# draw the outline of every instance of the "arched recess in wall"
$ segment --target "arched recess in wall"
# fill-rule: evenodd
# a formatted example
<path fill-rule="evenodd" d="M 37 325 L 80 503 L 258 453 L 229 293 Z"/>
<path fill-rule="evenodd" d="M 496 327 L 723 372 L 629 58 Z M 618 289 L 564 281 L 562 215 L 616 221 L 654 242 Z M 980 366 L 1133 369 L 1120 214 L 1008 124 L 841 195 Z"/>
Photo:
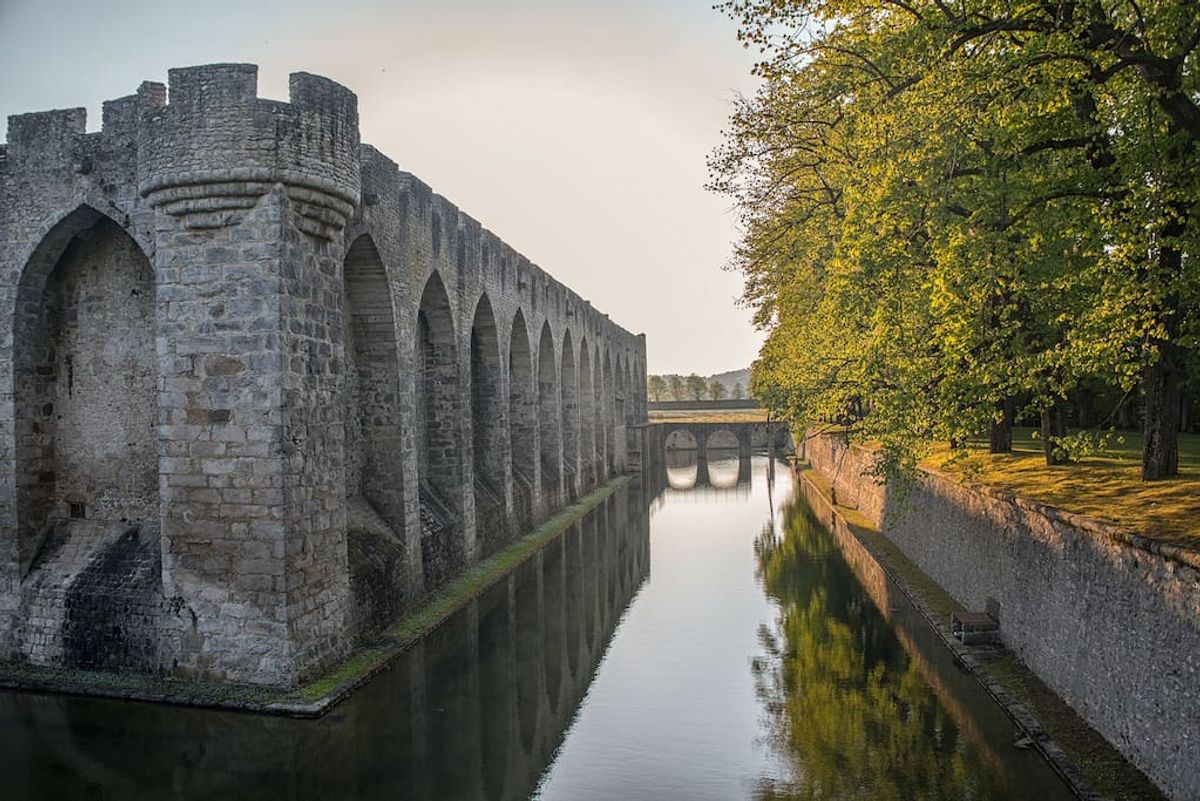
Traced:
<path fill-rule="evenodd" d="M 573 500 L 578 492 L 578 480 L 580 447 L 579 442 L 579 396 L 576 357 L 569 328 L 564 333 L 560 366 L 562 405 L 561 409 L 563 453 L 562 464 L 564 489 L 569 499 Z"/>
<path fill-rule="evenodd" d="M 540 334 L 538 352 L 538 406 L 542 505 L 546 512 L 556 509 L 562 504 L 560 496 L 562 473 L 561 416 L 558 377 L 553 339 L 549 324 L 544 322 Z"/>
<path fill-rule="evenodd" d="M 343 320 L 346 386 L 345 391 L 345 475 L 347 497 L 364 499 L 400 538 L 404 536 L 403 453 L 400 431 L 400 374 L 396 324 L 392 296 L 383 264 L 374 242 L 367 234 L 357 238 L 347 252 L 344 264 L 344 311 Z M 352 507 L 351 518 L 357 513 Z"/>
<path fill-rule="evenodd" d="M 647 393 L 645 370 L 639 359 L 635 358 L 632 361 L 632 384 L 635 403 L 635 422 L 643 422 L 646 418 Z"/>
<path fill-rule="evenodd" d="M 615 370 L 613 402 L 614 436 L 618 465 L 623 470 L 628 468 L 628 435 L 626 426 L 627 388 L 625 377 L 624 362 L 623 356 L 618 354 L 615 361 Z"/>
<path fill-rule="evenodd" d="M 141 248 L 119 224 L 89 206 L 81 206 L 61 220 L 43 239 L 26 266 L 18 285 L 13 324 L 13 361 L 18 549 L 21 570 L 27 570 L 50 530 L 58 521 L 81 518 L 104 522 L 158 522 L 159 508 L 157 433 L 156 284 L 154 270 Z"/>
<path fill-rule="evenodd" d="M 593 360 L 590 353 L 588 340 L 585 336 L 581 341 L 579 362 L 580 484 L 582 493 L 589 491 L 596 483 L 595 459 L 596 441 L 596 419 L 593 370 Z"/>
<path fill-rule="evenodd" d="M 513 522 L 518 531 L 529 530 L 533 521 L 536 434 L 538 422 L 538 395 L 533 376 L 530 344 L 526 319 L 519 309 L 513 319 L 509 351 L 509 395 L 508 399 L 509 447 L 511 462 L 513 501 Z"/>
<path fill-rule="evenodd" d="M 594 446 L 592 456 L 597 484 L 606 479 L 606 471 L 605 467 L 607 447 L 607 432 L 608 428 L 605 414 L 606 406 L 603 383 L 603 374 L 600 346 L 595 343 L 593 355 L 593 367 L 594 381 L 593 396 Z"/>
<path fill-rule="evenodd" d="M 635 390 L 632 382 L 631 361 L 625 356 L 622 360 L 623 367 L 621 371 L 623 390 L 623 411 L 625 431 L 625 438 L 624 445 L 627 454 L 637 448 L 636 433 L 633 427 L 637 424 Z"/>
<path fill-rule="evenodd" d="M 626 362 L 626 422 L 627 426 L 635 425 L 641 421 L 639 414 L 641 407 L 641 400 L 639 396 L 640 389 L 635 378 L 632 358 Z"/>
<path fill-rule="evenodd" d="M 507 404 L 502 397 L 499 341 L 493 311 L 488 297 L 484 293 L 477 304 L 470 335 L 471 393 L 471 412 L 474 478 L 473 482 L 476 516 L 476 551 L 483 556 L 490 554 L 498 544 L 507 538 L 507 516 L 505 496 L 505 471 L 508 454 Z"/>
<path fill-rule="evenodd" d="M 447 293 L 437 272 L 430 276 L 422 294 L 417 317 L 418 336 L 415 384 L 420 511 L 422 529 L 421 546 L 426 587 L 443 582 L 466 558 L 465 543 L 461 541 L 462 447 L 459 426 L 460 399 L 454 323 Z"/>
<path fill-rule="evenodd" d="M 615 417 L 615 389 L 612 360 L 609 352 L 606 350 L 603 361 L 603 386 L 605 441 L 605 474 L 609 476 L 616 474 L 618 460 L 617 445 L 617 429 L 618 423 Z"/>

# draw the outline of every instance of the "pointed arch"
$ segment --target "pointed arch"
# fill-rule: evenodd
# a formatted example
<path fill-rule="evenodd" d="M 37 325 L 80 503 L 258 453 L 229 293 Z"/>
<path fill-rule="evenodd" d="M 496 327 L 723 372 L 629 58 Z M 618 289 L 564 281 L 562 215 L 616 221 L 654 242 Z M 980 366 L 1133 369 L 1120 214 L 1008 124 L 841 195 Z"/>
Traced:
<path fill-rule="evenodd" d="M 17 554 L 22 571 L 28 568 L 50 527 L 57 521 L 77 516 L 100 520 L 155 521 L 159 519 L 157 421 L 156 277 L 146 253 L 126 229 L 91 206 L 81 205 L 50 227 L 31 254 L 19 279 L 13 322 L 13 379 Z"/>
<path fill-rule="evenodd" d="M 609 351 L 605 351 L 603 363 L 603 388 L 605 439 L 605 468 L 606 476 L 613 476 L 617 471 L 619 462 L 617 429 L 619 424 L 616 418 L 615 403 L 615 390 L 612 359 Z"/>
<path fill-rule="evenodd" d="M 473 454 L 473 486 L 476 515 L 476 552 L 485 557 L 507 538 L 507 515 L 505 495 L 508 440 L 507 403 L 502 401 L 500 351 L 494 314 L 488 296 L 484 292 L 477 303 L 470 334 L 472 450 Z"/>
<path fill-rule="evenodd" d="M 595 439 L 593 453 L 594 470 L 598 484 L 607 479 L 606 462 L 608 428 L 605 415 L 605 411 L 607 407 L 604 390 L 602 352 L 598 341 L 594 346 L 593 368 L 594 372 L 594 399 Z"/>
<path fill-rule="evenodd" d="M 535 457 L 538 421 L 538 395 L 532 368 L 532 357 L 527 323 L 523 312 L 518 309 L 512 323 L 509 351 L 509 391 L 508 400 L 509 438 L 513 500 L 513 524 L 519 532 L 532 527 L 534 508 Z"/>
<path fill-rule="evenodd" d="M 356 238 L 346 253 L 343 267 L 344 301 L 343 324 L 343 348 L 346 366 L 344 394 L 345 422 L 344 455 L 346 495 L 350 498 L 364 498 L 400 538 L 404 536 L 403 452 L 400 421 L 400 372 L 396 322 L 392 295 L 384 266 L 374 242 L 368 234 Z"/>
<path fill-rule="evenodd" d="M 596 462 L 595 455 L 597 446 L 596 427 L 596 417 L 593 364 L 594 364 L 586 335 L 581 341 L 579 363 L 579 416 L 580 446 L 580 472 L 579 481 L 582 492 L 590 491 L 596 484 Z"/>
<path fill-rule="evenodd" d="M 562 477 L 562 444 L 560 388 L 553 336 L 548 321 L 542 325 L 538 350 L 538 387 L 539 433 L 542 507 L 544 515 L 559 507 L 561 499 Z"/>
<path fill-rule="evenodd" d="M 633 380 L 632 365 L 632 359 L 625 360 L 624 375 L 626 424 L 628 426 L 635 425 L 638 421 L 637 412 L 638 408 L 637 397 L 636 398 L 637 388 Z"/>
<path fill-rule="evenodd" d="M 568 328 L 564 333 L 560 366 L 560 374 L 562 405 L 561 411 L 563 452 L 562 463 L 563 485 L 568 501 L 574 501 L 578 493 L 579 485 L 578 480 L 580 447 L 579 424 L 579 399 L 577 359 L 570 331 Z"/>
<path fill-rule="evenodd" d="M 461 530 L 462 500 L 462 476 L 460 424 L 461 398 L 459 388 L 454 318 L 444 283 L 435 270 L 425 285 L 417 312 L 417 342 L 415 390 L 418 429 L 416 433 L 422 530 L 421 546 L 426 587 L 436 586 L 451 575 L 467 556 Z"/>

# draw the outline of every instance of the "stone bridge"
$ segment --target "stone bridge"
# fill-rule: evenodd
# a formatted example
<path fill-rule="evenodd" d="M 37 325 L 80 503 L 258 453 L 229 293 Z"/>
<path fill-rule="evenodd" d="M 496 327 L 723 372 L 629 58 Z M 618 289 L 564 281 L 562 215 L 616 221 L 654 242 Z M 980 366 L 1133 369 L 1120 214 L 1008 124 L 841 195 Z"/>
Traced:
<path fill-rule="evenodd" d="M 786 424 L 780 422 L 758 421 L 719 421 L 707 422 L 693 418 L 658 421 L 648 424 L 645 445 L 650 456 L 644 459 L 644 470 L 655 473 L 686 467 L 695 469 L 695 477 L 689 481 L 692 487 L 714 487 L 709 468 L 712 460 L 736 457 L 738 464 L 737 476 L 730 484 L 730 488 L 739 485 L 749 486 L 752 451 L 759 450 L 770 453 L 784 454 L 793 450 L 790 432 Z"/>
<path fill-rule="evenodd" d="M 170 70 L 168 86 L 144 82 L 133 95 L 104 103 L 101 131 L 87 134 L 83 108 L 13 116 L 0 157 L 0 654 L 28 661 L 282 685 L 313 675 L 438 585 L 627 466 L 628 442 L 645 420 L 645 338 L 629 333 L 359 138 L 356 96 L 327 78 L 293 73 L 288 103 L 258 98 L 254 65 L 215 65 Z"/>

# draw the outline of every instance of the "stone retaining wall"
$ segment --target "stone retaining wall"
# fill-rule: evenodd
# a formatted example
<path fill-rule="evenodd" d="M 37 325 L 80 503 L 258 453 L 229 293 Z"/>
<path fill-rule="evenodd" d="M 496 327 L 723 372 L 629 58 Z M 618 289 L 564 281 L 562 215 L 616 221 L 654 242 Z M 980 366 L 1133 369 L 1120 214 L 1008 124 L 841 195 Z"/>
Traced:
<path fill-rule="evenodd" d="M 833 485 L 839 504 L 856 507 L 902 549 L 907 556 L 967 608 L 991 611 L 1000 621 L 1004 642 L 1044 681 L 1172 798 L 1200 799 L 1200 569 L 1196 553 L 1163 546 L 1099 523 L 988 487 L 969 486 L 935 471 L 926 471 L 906 499 L 889 503 L 889 491 L 868 474 L 874 459 L 868 451 L 846 445 L 836 434 L 811 437 L 804 444 L 805 459 Z"/>

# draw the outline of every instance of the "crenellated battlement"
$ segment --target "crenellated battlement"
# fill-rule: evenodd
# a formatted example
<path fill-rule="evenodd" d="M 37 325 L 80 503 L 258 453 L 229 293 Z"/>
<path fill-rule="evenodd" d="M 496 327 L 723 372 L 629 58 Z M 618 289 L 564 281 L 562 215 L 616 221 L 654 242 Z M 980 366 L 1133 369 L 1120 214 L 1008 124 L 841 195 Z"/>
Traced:
<path fill-rule="evenodd" d="M 166 104 L 148 112 L 143 119 L 138 138 L 138 190 L 148 203 L 181 218 L 189 228 L 218 228 L 235 222 L 278 182 L 285 186 L 300 230 L 323 239 L 333 239 L 344 226 L 359 198 L 359 140 L 356 96 L 346 88 L 319 76 L 299 72 L 290 76 L 290 103 L 257 98 L 257 66 L 245 64 L 221 64 L 170 70 Z"/>

